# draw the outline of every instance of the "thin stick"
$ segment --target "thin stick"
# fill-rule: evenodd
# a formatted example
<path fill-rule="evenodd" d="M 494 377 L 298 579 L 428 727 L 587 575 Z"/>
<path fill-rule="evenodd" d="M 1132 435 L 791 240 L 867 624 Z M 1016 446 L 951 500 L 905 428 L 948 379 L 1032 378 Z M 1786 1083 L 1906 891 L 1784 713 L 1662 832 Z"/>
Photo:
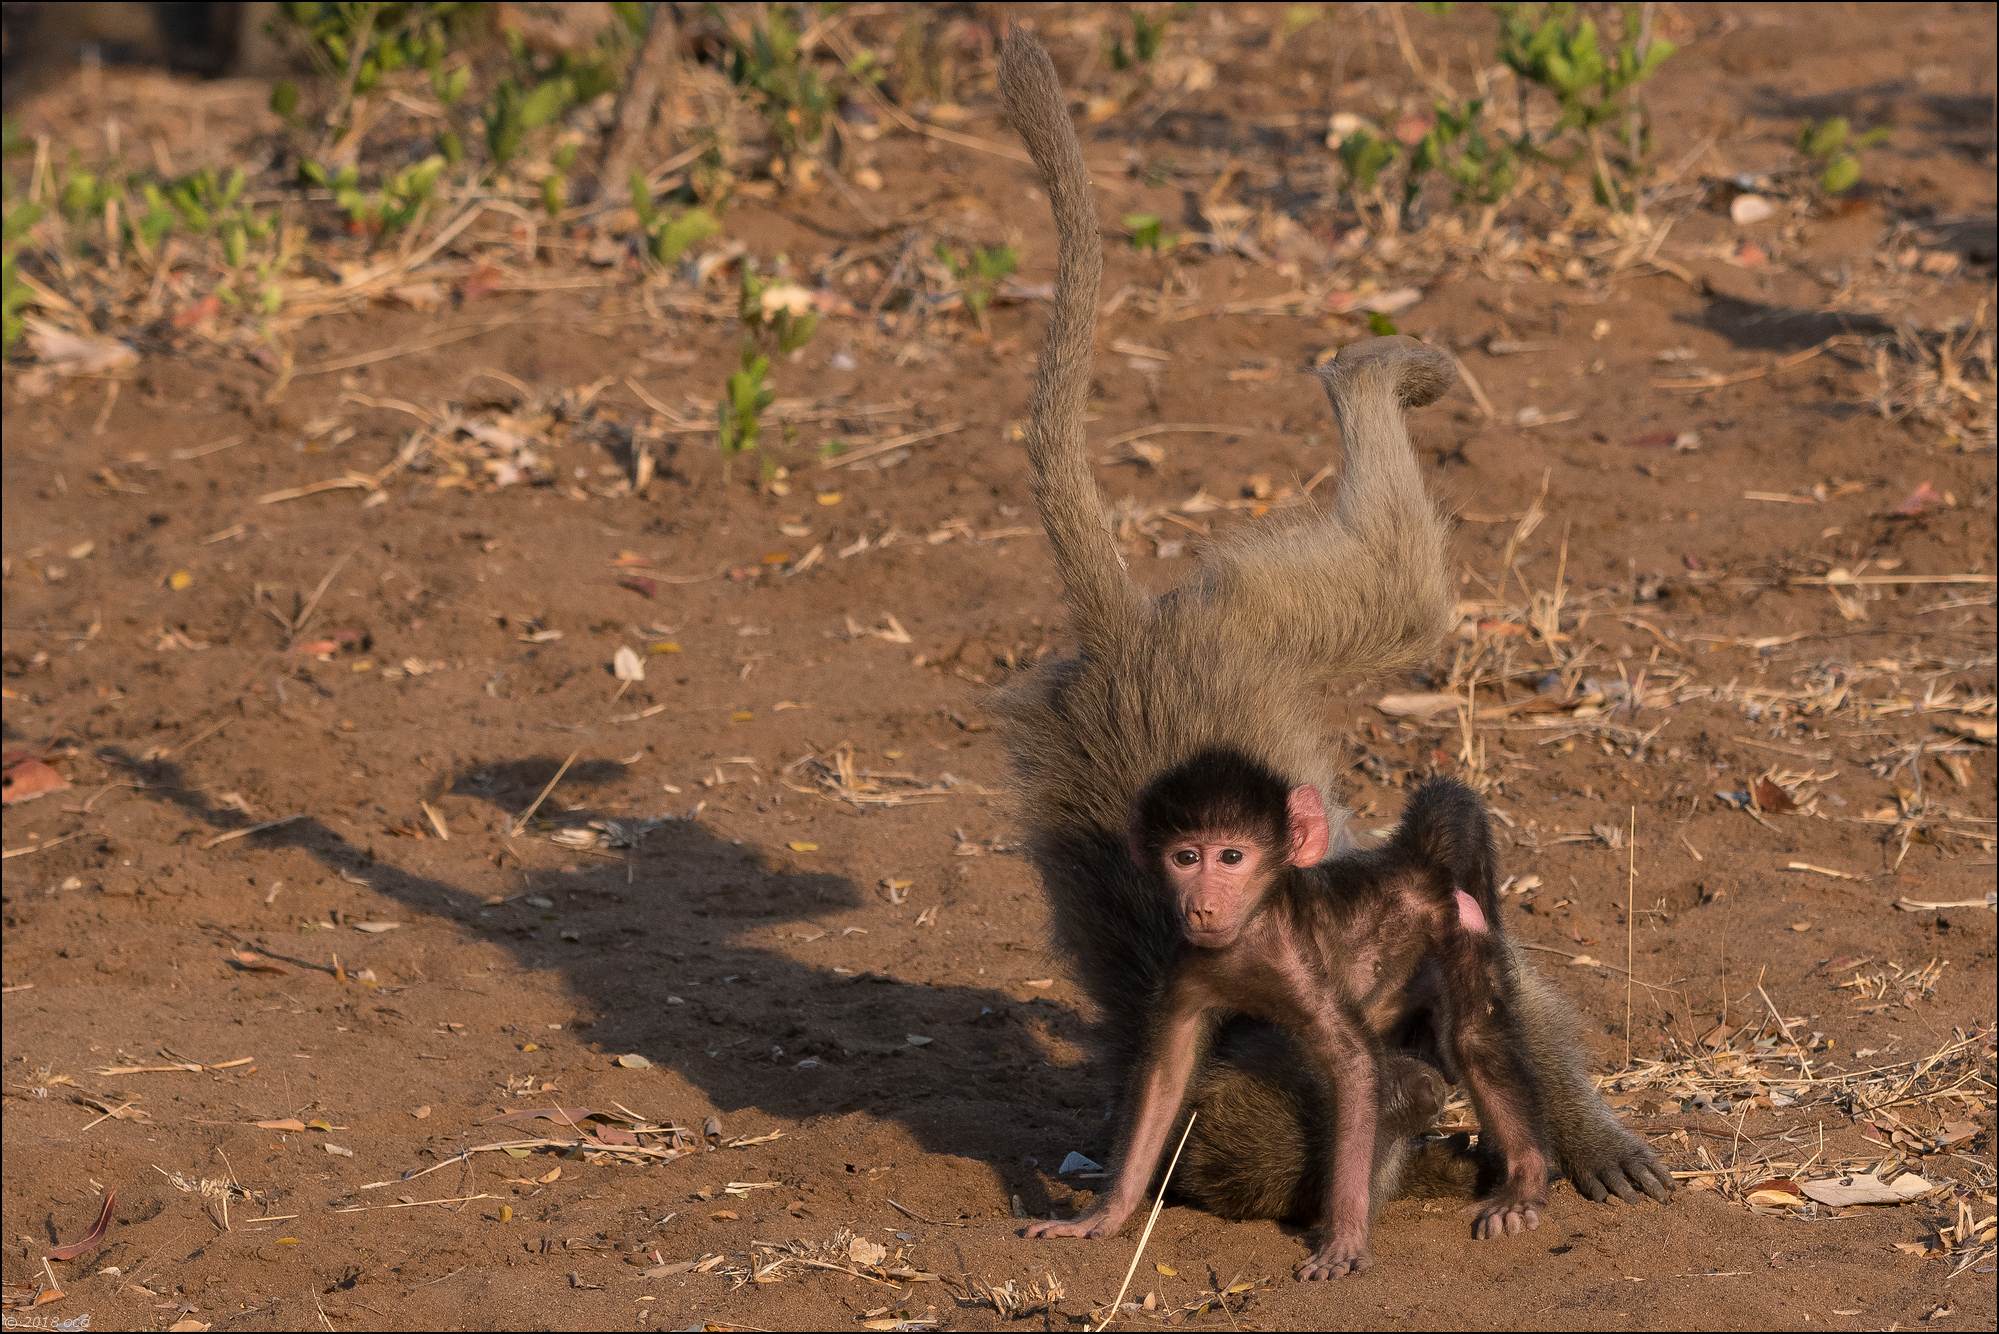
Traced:
<path fill-rule="evenodd" d="M 1633 987 L 1633 941 L 1635 917 L 1635 857 L 1636 823 L 1635 804 L 1630 809 L 1630 827 L 1628 844 L 1627 893 L 1627 921 L 1626 1008 L 1624 1028 L 1625 1044 L 1624 1068 L 1628 1070 L 1631 1066 Z"/>
<path fill-rule="evenodd" d="M 558 784 L 580 751 L 572 751 L 549 781 L 533 801 L 516 819 L 511 826 L 509 836 L 517 835 L 522 832 L 533 815 Z"/>
<path fill-rule="evenodd" d="M 1190 1112 L 1188 1121 L 1161 1183 L 1156 1198 L 1117 1296 L 1096 1331 L 1106 1330 L 1121 1307 L 1132 1279 L 1163 1206 L 1166 1190 L 1199 1112 Z"/>
<path fill-rule="evenodd" d="M 411 1208 L 435 1205 L 449 1205 L 487 1199 L 496 1199 L 501 1197 L 486 1193 L 478 1193 L 473 1195 L 426 1200 L 400 1202 L 380 1205 L 355 1206 L 333 1210 L 337 1215 L 357 1212 Z"/>
<path fill-rule="evenodd" d="M 955 433 L 963 429 L 965 423 L 957 422 L 931 429 L 904 433 L 863 446 L 821 462 L 818 468 L 823 471 L 839 468 L 919 443 Z"/>
<path fill-rule="evenodd" d="M 209 850 L 228 842 L 289 824 L 305 817 L 302 812 L 273 820 L 259 823 L 218 834 L 199 845 L 202 850 Z"/>
<path fill-rule="evenodd" d="M 1778 1011 L 1762 984 L 1760 970 L 1757 988 L 1760 996 L 1764 999 L 1772 1018 L 1776 1023 L 1785 1039 L 1793 1046 L 1796 1057 L 1807 1078 L 1816 1079 L 1804 1048 L 1793 1035 L 1789 1026 Z"/>
<path fill-rule="evenodd" d="M 350 548 L 335 560 L 294 619 L 291 629 L 291 639 L 296 640 L 312 617 L 329 587 L 347 561 L 353 556 L 355 548 Z"/>
<path fill-rule="evenodd" d="M 0 860 L 11 859 L 44 851 L 81 836 L 83 831 L 77 831 L 44 842 L 0 851 Z"/>

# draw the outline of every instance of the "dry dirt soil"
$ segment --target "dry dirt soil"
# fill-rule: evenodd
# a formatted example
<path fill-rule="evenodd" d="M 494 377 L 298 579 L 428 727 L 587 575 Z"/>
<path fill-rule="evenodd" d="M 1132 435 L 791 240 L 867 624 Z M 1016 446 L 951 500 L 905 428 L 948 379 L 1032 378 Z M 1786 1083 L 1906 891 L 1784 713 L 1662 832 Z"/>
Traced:
<path fill-rule="evenodd" d="M 5 739 L 69 785 L 5 811 L 5 1278 L 14 1296 L 61 1291 L 26 1318 L 128 1328 L 911 1328 L 1074 1327 L 1113 1299 L 1137 1241 L 1029 1243 L 1022 1223 L 1089 1199 L 1065 1155 L 1107 1156 L 1106 1088 L 1008 809 L 989 687 L 1065 636 L 1016 436 L 1053 265 L 1045 205 L 997 118 L 989 56 L 973 40 L 948 134 L 883 129 L 849 188 L 737 201 L 727 236 L 842 300 L 778 381 L 780 495 L 722 467 L 706 413 L 738 353 L 731 286 L 585 262 L 586 243 L 517 209 L 443 249 L 413 292 L 277 324 L 267 341 L 204 336 L 196 293 L 163 277 L 133 366 L 91 377 L 15 358 L 5 369 Z M 1572 234 L 1530 212 L 1503 237 L 1343 244 L 1323 198 L 1326 112 L 1428 103 L 1383 10 L 1339 11 L 1276 46 L 1281 11 L 1199 10 L 1171 30 L 1171 86 L 1083 123 L 1111 243 L 1092 426 L 1134 570 L 1155 588 L 1184 575 L 1201 532 L 1282 509 L 1338 455 L 1309 364 L 1365 330 L 1355 296 L 1407 287 L 1395 322 L 1457 351 L 1473 382 L 1416 421 L 1422 466 L 1458 524 L 1465 626 L 1425 674 L 1359 686 L 1337 706 L 1362 828 L 1383 828 L 1426 773 L 1476 780 L 1501 814 L 1511 928 L 1580 1006 L 1605 1091 L 1683 1180 L 1671 1206 L 1595 1206 L 1562 1185 L 1535 1233 L 1474 1244 L 1461 1201 L 1396 1202 L 1380 1218 L 1375 1271 L 1334 1285 L 1297 1285 L 1298 1231 L 1165 1209 L 1120 1322 L 1269 1328 L 1992 1327 L 1993 1100 L 1994 452 L 1989 362 L 1951 382 L 1941 329 L 1978 328 L 1993 294 L 1994 10 L 1974 6 L 1661 7 L 1684 46 L 1650 90 L 1669 187 L 1649 230 Z M 179 147 L 179 170 L 265 131 L 261 87 L 106 71 L 84 105 L 62 88 L 18 110 L 26 131 L 102 153 L 107 119 Z M 1806 118 L 1890 125 L 1856 201 L 1735 225 L 1727 177 L 1782 168 Z M 979 325 L 955 302 L 875 301 L 940 236 L 1019 240 L 1023 265 Z M 1407 15 L 1424 75 L 1469 88 L 1490 17 Z M 1917 1170 L 1935 1189 L 1900 1207 L 1809 1204 L 1792 1184 L 1874 1167 Z M 1233 193 L 1308 257 L 1203 245 L 1198 207 L 1228 170 Z M 1113 85 L 1092 13 L 1038 16 L 1083 108 Z M 1168 258 L 1124 246 L 1121 216 L 1155 211 L 1186 243 Z M 1375 707 L 1388 694 L 1466 694 L 1425 719 Z M 113 1190 L 108 1232 L 77 1259 L 43 1258 L 87 1233 Z"/>

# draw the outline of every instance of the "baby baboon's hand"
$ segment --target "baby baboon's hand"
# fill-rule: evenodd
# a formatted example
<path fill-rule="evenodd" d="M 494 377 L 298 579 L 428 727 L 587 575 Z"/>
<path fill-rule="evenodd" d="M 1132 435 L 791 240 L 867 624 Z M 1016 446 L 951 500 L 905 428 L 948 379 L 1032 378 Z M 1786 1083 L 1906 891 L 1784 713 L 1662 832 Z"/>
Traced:
<path fill-rule="evenodd" d="M 1295 1272 L 1300 1281 L 1314 1281 L 1356 1276 L 1372 1266 L 1372 1259 L 1364 1238 L 1328 1237 Z"/>
<path fill-rule="evenodd" d="M 1051 1220 L 1030 1224 L 1024 1235 L 1029 1238 L 1047 1238 L 1078 1237 L 1092 1239 L 1113 1236 L 1119 1231 L 1129 1216 L 1130 1211 L 1103 1206 L 1071 1220 Z"/>

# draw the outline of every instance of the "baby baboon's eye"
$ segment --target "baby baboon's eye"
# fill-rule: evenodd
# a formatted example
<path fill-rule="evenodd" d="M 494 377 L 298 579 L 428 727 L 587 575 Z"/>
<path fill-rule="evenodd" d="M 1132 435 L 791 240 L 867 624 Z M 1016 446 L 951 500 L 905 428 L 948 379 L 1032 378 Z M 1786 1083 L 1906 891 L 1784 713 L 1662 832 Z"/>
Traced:
<path fill-rule="evenodd" d="M 1172 853 L 1172 859 L 1176 865 L 1183 867 L 1190 867 L 1199 863 L 1199 854 L 1191 849 L 1183 849 Z"/>
<path fill-rule="evenodd" d="M 1220 859 L 1223 864 L 1233 866 L 1241 863 L 1244 859 L 1244 853 L 1239 849 L 1229 848 L 1223 850 L 1220 854 Z"/>

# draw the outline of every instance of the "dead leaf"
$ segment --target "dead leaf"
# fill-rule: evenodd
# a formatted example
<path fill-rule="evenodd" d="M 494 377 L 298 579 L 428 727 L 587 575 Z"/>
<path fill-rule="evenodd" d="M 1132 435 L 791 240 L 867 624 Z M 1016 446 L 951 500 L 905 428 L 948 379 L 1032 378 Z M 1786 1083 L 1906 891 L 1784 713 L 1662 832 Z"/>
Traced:
<path fill-rule="evenodd" d="M 401 284 L 388 289 L 388 297 L 413 310 L 426 312 L 441 309 L 447 298 L 447 293 L 439 283 L 432 281 L 421 281 Z"/>
<path fill-rule="evenodd" d="M 888 1251 L 885 1246 L 863 1237 L 856 1236 L 851 1239 L 848 1249 L 848 1257 L 856 1263 L 865 1267 L 878 1265 L 888 1257 Z"/>
<path fill-rule="evenodd" d="M 1783 788 L 1767 778 L 1759 777 L 1752 784 L 1750 790 L 1751 799 L 1759 811 L 1770 814 L 1783 814 L 1797 811 L 1797 803 Z"/>
<path fill-rule="evenodd" d="M 94 1251 L 102 1244 L 111 1224 L 116 1200 L 116 1189 L 106 1193 L 99 1215 L 88 1234 L 78 1242 L 54 1248 L 46 1253 L 46 1259 L 53 1261 L 69 1261 Z"/>
<path fill-rule="evenodd" d="M 1757 1183 L 1745 1193 L 1746 1200 L 1753 1205 L 1774 1208 L 1788 1208 L 1801 1206 L 1806 1202 L 1803 1193 L 1797 1181 L 1786 1178 L 1773 1178 Z"/>
<path fill-rule="evenodd" d="M 11 805 L 35 799 L 53 792 L 67 789 L 71 785 L 56 770 L 38 758 L 24 756 L 11 760 L 0 775 L 0 804 Z"/>
<path fill-rule="evenodd" d="M 251 951 L 237 950 L 226 956 L 227 961 L 239 970 L 253 972 L 280 974 L 285 974 L 287 970 L 273 962 Z"/>
<path fill-rule="evenodd" d="M 1942 724 L 1946 729 L 1967 739 L 1981 741 L 1989 744 L 1999 738 L 1999 720 L 1967 718 L 1947 720 Z"/>
<path fill-rule="evenodd" d="M 27 335 L 30 346 L 39 362 L 60 373 L 72 375 L 98 375 L 132 366 L 139 361 L 138 353 L 125 343 L 105 336 L 75 334 L 36 321 Z"/>
<path fill-rule="evenodd" d="M 628 646 L 620 646 L 614 654 L 612 665 L 614 675 L 618 680 L 629 683 L 642 682 L 645 678 L 644 664 L 636 652 Z"/>
<path fill-rule="evenodd" d="M 1737 195 L 1730 205 L 1731 220 L 1738 225 L 1745 226 L 1766 220 L 1776 213 L 1775 205 L 1762 196 L 1751 193 Z"/>
<path fill-rule="evenodd" d="M 1874 1173 L 1860 1173 L 1802 1183 L 1803 1193 L 1814 1201 L 1831 1206 L 1879 1204 L 1899 1205 L 1929 1194 L 1934 1188 L 1933 1183 L 1915 1173 L 1907 1173 L 1887 1182 Z"/>
<path fill-rule="evenodd" d="M 1939 1146 L 1948 1146 L 1976 1136 L 1980 1131 L 1979 1125 L 1973 1122 L 1961 1120 L 1947 1122 L 1936 1131 L 1932 1138 L 1933 1142 Z"/>
<path fill-rule="evenodd" d="M 1931 481 L 1925 480 L 1916 487 L 1890 512 L 1892 516 L 1907 518 L 1919 517 L 1932 510 L 1947 507 L 1948 501 L 1945 495 L 1936 490 Z"/>
<path fill-rule="evenodd" d="M 642 1055 L 633 1053 L 618 1056 L 614 1060 L 614 1064 L 622 1068 L 635 1069 L 641 1069 L 650 1068 L 652 1063 Z"/>
<path fill-rule="evenodd" d="M 404 923 L 388 921 L 371 921 L 352 924 L 354 929 L 361 932 L 372 934 L 379 934 L 399 929 Z"/>
<path fill-rule="evenodd" d="M 282 1118 L 278 1119 L 260 1121 L 253 1123 L 259 1128 L 282 1132 L 303 1132 L 307 1130 L 305 1123 L 295 1118 Z"/>

